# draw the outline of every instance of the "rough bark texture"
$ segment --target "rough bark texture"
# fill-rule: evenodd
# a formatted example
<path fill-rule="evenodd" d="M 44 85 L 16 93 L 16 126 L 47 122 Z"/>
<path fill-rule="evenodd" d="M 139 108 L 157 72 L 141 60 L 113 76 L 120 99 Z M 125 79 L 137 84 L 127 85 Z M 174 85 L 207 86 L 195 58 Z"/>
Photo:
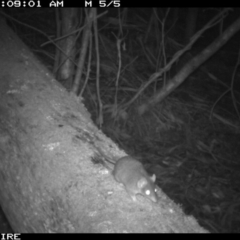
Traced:
<path fill-rule="evenodd" d="M 48 70 L 42 66 L 13 32 L 7 26 L 4 21 L 0 18 L 0 157 L 0 203 L 11 225 L 16 232 L 204 232 L 205 230 L 198 225 L 194 218 L 185 216 L 179 208 L 159 190 L 159 203 L 155 204 L 141 197 L 137 197 L 138 201 L 133 203 L 122 186 L 115 182 L 109 172 L 101 165 L 94 165 L 90 158 L 94 155 L 104 153 L 117 157 L 124 156 L 122 152 L 93 125 L 89 114 L 81 103 L 72 95 L 66 92 L 52 77 Z M 97 150 L 101 148 L 101 153 Z"/>

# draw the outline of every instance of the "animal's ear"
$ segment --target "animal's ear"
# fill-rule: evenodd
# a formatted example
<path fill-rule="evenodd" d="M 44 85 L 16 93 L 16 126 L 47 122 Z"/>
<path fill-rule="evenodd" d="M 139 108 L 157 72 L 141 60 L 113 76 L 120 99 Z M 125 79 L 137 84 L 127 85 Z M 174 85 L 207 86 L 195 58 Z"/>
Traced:
<path fill-rule="evenodd" d="M 147 181 L 145 177 L 144 177 L 140 179 L 139 179 L 137 183 L 138 188 L 141 189 L 147 184 Z"/>
<path fill-rule="evenodd" d="M 150 178 L 154 183 L 156 180 L 156 175 L 154 173 L 151 178 L 150 176 Z"/>

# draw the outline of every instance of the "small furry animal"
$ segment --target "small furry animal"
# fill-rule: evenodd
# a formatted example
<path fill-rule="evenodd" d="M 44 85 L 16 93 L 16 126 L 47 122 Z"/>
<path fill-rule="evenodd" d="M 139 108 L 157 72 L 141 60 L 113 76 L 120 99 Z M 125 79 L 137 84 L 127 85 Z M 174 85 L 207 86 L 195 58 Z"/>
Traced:
<path fill-rule="evenodd" d="M 116 181 L 123 184 L 124 185 L 126 190 L 131 197 L 133 201 L 136 201 L 136 194 L 140 194 L 146 197 L 154 202 L 157 202 L 157 188 L 155 184 L 156 177 L 154 173 L 152 177 L 150 177 L 144 168 L 141 162 L 140 162 L 133 158 L 129 156 L 126 156 L 119 159 L 114 166 L 113 172 L 112 173 Z"/>

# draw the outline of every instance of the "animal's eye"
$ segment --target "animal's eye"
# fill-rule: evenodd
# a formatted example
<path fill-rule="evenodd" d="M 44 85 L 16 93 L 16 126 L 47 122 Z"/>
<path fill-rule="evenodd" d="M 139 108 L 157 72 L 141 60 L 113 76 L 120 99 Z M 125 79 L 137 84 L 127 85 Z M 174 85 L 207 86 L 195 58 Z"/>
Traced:
<path fill-rule="evenodd" d="M 146 190 L 145 193 L 146 195 L 150 195 L 150 190 Z"/>

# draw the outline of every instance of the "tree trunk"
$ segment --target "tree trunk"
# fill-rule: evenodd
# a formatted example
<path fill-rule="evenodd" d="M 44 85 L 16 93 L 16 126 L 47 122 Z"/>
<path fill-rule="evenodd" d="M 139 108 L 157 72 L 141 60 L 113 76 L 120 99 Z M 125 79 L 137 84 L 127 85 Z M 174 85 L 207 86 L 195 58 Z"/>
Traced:
<path fill-rule="evenodd" d="M 72 75 L 75 65 L 74 63 L 76 55 L 76 44 L 77 34 L 72 33 L 76 30 L 76 29 L 78 25 L 78 18 L 79 18 L 78 14 L 79 12 L 77 8 L 63 8 L 58 12 L 60 12 L 61 22 L 57 24 L 62 26 L 60 34 L 59 38 L 64 36 L 64 37 L 60 42 L 59 44 L 61 51 L 58 48 L 57 51 L 60 51 L 60 55 L 59 53 L 60 59 L 59 64 L 57 67 L 59 70 L 57 74 L 58 78 L 57 79 L 62 82 L 63 82 L 65 87 L 69 90 L 73 89 L 72 88 L 73 82 L 73 77 Z"/>
<path fill-rule="evenodd" d="M 94 164 L 91 157 L 107 153 L 115 157 L 116 159 L 124 155 L 111 140 L 105 137 L 93 124 L 88 113 L 81 102 L 78 102 L 76 97 L 64 90 L 53 78 L 46 68 L 42 66 L 13 32 L 7 26 L 4 20 L 0 18 L 0 75 L 0 156 L 0 203 L 14 231 L 19 232 L 205 232 L 192 217 L 185 217 L 180 209 L 159 190 L 159 201 L 156 205 L 142 197 L 137 197 L 138 202 L 133 202 L 122 186 L 115 182 L 111 174 L 100 164 Z"/>

